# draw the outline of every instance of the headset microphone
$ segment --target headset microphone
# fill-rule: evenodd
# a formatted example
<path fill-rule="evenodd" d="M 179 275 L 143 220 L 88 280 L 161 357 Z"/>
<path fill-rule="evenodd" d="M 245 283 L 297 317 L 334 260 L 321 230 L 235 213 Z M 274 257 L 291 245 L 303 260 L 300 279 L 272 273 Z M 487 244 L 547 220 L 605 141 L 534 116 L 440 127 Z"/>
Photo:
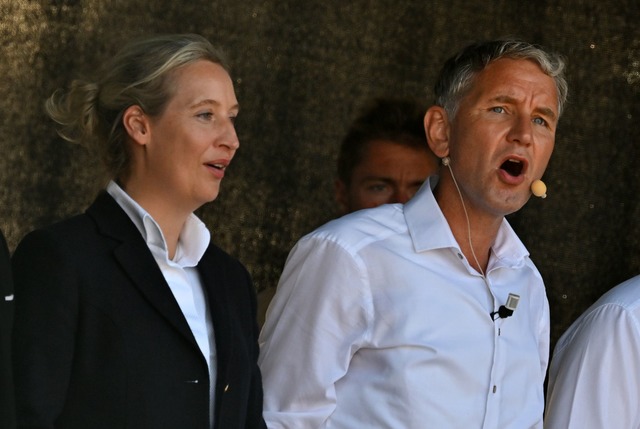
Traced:
<path fill-rule="evenodd" d="M 547 195 L 546 194 L 547 188 L 545 184 L 542 180 L 536 179 L 538 180 L 533 181 L 530 188 L 533 195 L 540 197 L 544 199 Z"/>
<path fill-rule="evenodd" d="M 451 160 L 447 155 L 441 159 L 442 165 L 449 168 L 453 182 L 455 185 L 461 200 L 462 205 L 467 221 L 467 225 L 469 244 L 471 252 L 483 278 L 490 290 L 489 284 L 481 267 L 476 257 L 471 240 L 471 229 L 469 224 L 469 220 L 463 198 L 450 165 Z M 506 304 L 499 307 L 498 311 L 490 312 L 490 316 L 495 322 L 496 318 L 500 318 L 505 319 L 512 316 L 519 302 L 520 296 L 516 294 L 509 293 Z M 546 187 L 541 180 L 536 180 L 532 185 L 532 192 L 538 196 L 546 197 Z M 542 191 L 541 195 L 536 194 L 541 185 Z M 536 186 L 536 190 L 533 189 L 535 184 Z"/>
<path fill-rule="evenodd" d="M 499 318 L 505 319 L 512 316 L 520 300 L 520 295 L 509 293 L 506 304 L 500 306 L 498 310 L 490 313 L 490 316 L 494 321 Z M 441 159 L 442 165 L 449 168 L 451 173 L 452 178 L 460 196 L 462 204 L 467 220 L 467 225 L 469 233 L 469 244 L 474 258 L 479 268 L 480 266 L 475 255 L 471 241 L 470 227 L 468 222 L 468 217 L 462 196 L 450 166 L 450 158 L 446 156 Z M 540 180 L 535 180 L 531 186 L 531 190 L 534 195 L 544 198 L 546 197 L 546 185 Z M 487 282 L 484 272 L 480 269 L 483 279 Z"/>

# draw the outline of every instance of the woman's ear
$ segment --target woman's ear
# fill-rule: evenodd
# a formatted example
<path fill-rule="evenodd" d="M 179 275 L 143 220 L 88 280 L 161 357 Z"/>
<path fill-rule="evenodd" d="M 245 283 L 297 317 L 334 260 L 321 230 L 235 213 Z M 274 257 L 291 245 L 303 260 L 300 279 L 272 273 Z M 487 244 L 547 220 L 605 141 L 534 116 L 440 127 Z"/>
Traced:
<path fill-rule="evenodd" d="M 450 128 L 448 115 L 445 109 L 439 106 L 432 106 L 427 111 L 424 118 L 424 126 L 429 146 L 432 151 L 437 157 L 442 158 L 449 155 L 449 132 Z"/>
<path fill-rule="evenodd" d="M 147 116 L 142 109 L 137 105 L 132 105 L 124 111 L 122 119 L 125 130 L 134 144 L 145 145 L 149 142 L 150 137 L 149 128 L 149 121 Z"/>

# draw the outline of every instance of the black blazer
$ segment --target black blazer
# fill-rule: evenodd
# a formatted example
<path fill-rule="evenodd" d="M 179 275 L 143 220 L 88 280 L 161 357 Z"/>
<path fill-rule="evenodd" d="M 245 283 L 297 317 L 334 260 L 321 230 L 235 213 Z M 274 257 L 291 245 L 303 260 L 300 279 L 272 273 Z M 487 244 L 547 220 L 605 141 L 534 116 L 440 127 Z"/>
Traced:
<path fill-rule="evenodd" d="M 15 427 L 15 419 L 12 376 L 11 365 L 11 335 L 13 316 L 13 296 L 14 294 L 8 247 L 0 230 L 0 428 L 5 429 L 11 429 Z"/>
<path fill-rule="evenodd" d="M 27 235 L 16 249 L 13 258 L 15 293 L 14 365 L 18 428 L 137 429 L 208 429 L 209 387 L 207 364 L 171 291 L 139 231 L 112 197 L 103 191 L 84 214 Z M 198 266 L 214 325 L 217 355 L 216 413 L 215 428 L 265 428 L 262 416 L 262 384 L 257 362 L 258 353 L 255 292 L 249 274 L 241 264 L 214 245 L 210 245 Z"/>

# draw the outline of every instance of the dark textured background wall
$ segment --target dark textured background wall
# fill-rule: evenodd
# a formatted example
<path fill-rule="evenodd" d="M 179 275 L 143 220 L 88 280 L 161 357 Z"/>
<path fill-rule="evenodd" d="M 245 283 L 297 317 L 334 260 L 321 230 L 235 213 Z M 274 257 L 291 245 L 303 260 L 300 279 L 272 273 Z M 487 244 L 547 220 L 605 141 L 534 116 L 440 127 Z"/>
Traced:
<path fill-rule="evenodd" d="M 219 199 L 198 212 L 213 232 L 214 240 L 249 266 L 265 304 L 274 288 L 286 256 L 297 238 L 334 216 L 333 186 L 337 144 L 359 105 L 368 97 L 389 94 L 419 97 L 430 105 L 434 79 L 440 65 L 451 53 L 470 41 L 513 34 L 564 53 L 569 61 L 570 102 L 558 130 L 556 149 L 545 178 L 550 190 L 547 200 L 532 199 L 522 211 L 510 218 L 545 278 L 552 312 L 553 340 L 605 290 L 640 271 L 640 57 L 639 2 L 635 0 L 591 0 L 519 2 L 507 0 L 477 0 L 417 1 L 251 0 L 235 1 L 187 0 L 106 1 L 90 0 L 46 1 L 0 0 L 0 224 L 12 249 L 26 232 L 85 209 L 101 185 L 94 178 L 95 165 L 80 148 L 61 141 L 41 105 L 51 92 L 79 74 L 87 74 L 132 36 L 162 32 L 198 32 L 224 48 L 230 57 L 242 112 L 237 123 L 242 146 L 225 180 Z"/>

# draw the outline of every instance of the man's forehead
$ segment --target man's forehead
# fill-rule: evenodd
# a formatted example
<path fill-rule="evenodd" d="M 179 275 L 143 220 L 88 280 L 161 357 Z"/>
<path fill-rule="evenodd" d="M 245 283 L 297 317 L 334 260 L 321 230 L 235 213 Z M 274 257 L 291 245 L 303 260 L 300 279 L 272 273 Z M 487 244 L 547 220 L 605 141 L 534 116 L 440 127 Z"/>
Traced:
<path fill-rule="evenodd" d="M 524 59 L 508 59 L 504 58 L 493 62 L 477 74 L 471 84 L 467 96 L 475 93 L 488 100 L 507 101 L 513 102 L 517 101 L 522 97 L 532 97 L 546 109 L 550 109 L 553 114 L 557 117 L 558 105 L 558 91 L 555 80 L 546 73 L 542 69 L 536 62 Z"/>

